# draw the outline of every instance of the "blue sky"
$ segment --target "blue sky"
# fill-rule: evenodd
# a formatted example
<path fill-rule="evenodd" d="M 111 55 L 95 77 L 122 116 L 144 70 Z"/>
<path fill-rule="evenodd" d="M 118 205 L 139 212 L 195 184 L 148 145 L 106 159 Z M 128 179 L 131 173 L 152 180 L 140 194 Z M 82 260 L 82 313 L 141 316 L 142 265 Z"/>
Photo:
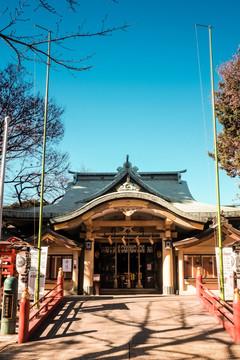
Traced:
<path fill-rule="evenodd" d="M 91 70 L 82 72 L 73 77 L 65 71 L 50 71 L 50 96 L 55 98 L 66 109 L 64 117 L 65 129 L 65 136 L 60 148 L 70 153 L 71 170 L 80 170 L 82 165 L 94 171 L 113 171 L 125 161 L 127 153 L 130 157 L 130 161 L 142 171 L 171 171 L 187 169 L 187 173 L 183 175 L 194 197 L 201 202 L 216 204 L 214 163 L 207 155 L 207 150 L 213 150 L 213 131 L 210 96 L 210 82 L 208 29 L 197 28 L 205 113 L 205 126 L 203 119 L 198 64 L 196 34 L 194 24 L 198 23 L 213 26 L 213 46 L 214 68 L 231 58 L 240 44 L 240 27 L 239 22 L 240 4 L 237 0 L 187 1 L 170 0 L 166 2 L 158 0 L 120 0 L 116 3 L 105 0 L 80 0 L 81 5 L 77 14 L 70 15 L 64 10 L 63 29 L 71 30 L 84 22 L 84 30 L 97 31 L 101 25 L 101 19 L 108 15 L 107 26 L 118 26 L 124 23 L 134 24 L 125 31 L 114 32 L 113 36 L 83 39 L 79 41 L 69 41 L 66 46 L 71 49 L 70 56 L 76 58 L 95 53 L 91 60 L 84 64 L 95 64 Z M 231 204 L 238 190 L 238 179 L 230 179 L 220 170 L 220 187 L 222 204 Z M 45 67 L 30 63 L 29 68 L 34 76 L 36 89 L 45 92 Z M 47 27 L 53 26 L 48 17 L 42 17 L 40 12 L 37 18 L 38 24 Z M 7 61 L 11 61 L 8 49 L 4 47 L 5 55 L 0 61 L 1 67 L 5 66 Z M 218 78 L 216 73 L 215 84 L 216 89 Z M 60 0 L 63 7 L 64 1 Z"/>

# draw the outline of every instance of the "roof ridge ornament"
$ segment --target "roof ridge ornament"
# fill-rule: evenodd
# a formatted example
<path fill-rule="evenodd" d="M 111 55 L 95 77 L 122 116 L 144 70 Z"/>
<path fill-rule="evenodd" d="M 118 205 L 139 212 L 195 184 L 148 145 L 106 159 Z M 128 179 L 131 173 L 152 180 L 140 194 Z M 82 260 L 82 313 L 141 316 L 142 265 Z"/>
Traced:
<path fill-rule="evenodd" d="M 129 155 L 126 156 L 126 161 L 123 165 L 123 167 L 125 167 L 127 169 L 132 167 L 131 161 L 130 163 L 129 160 Z"/>
<path fill-rule="evenodd" d="M 119 173 L 127 171 L 128 172 L 132 172 L 137 173 L 135 174 L 139 176 L 139 174 L 137 174 L 138 168 L 136 166 L 132 167 L 132 163 L 129 160 L 129 155 L 127 155 L 126 158 L 126 162 L 124 162 L 122 168 L 121 166 L 117 168 L 117 170 Z"/>

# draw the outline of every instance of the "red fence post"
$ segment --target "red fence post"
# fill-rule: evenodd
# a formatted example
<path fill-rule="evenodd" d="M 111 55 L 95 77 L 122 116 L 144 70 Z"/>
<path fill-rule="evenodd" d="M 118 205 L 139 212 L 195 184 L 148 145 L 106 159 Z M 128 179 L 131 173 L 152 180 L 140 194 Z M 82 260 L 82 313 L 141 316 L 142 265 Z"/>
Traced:
<path fill-rule="evenodd" d="M 63 297 L 64 289 L 64 277 L 62 269 L 63 268 L 59 268 L 58 276 L 57 281 L 58 286 L 59 284 L 58 288 L 59 289 L 57 290 L 61 292 L 59 293 L 60 297 Z"/>
<path fill-rule="evenodd" d="M 43 312 L 48 312 L 48 304 L 46 304 L 43 309 Z"/>
<path fill-rule="evenodd" d="M 30 302 L 28 290 L 29 289 L 25 289 L 22 294 L 22 295 L 20 303 L 19 325 L 18 336 L 18 343 L 22 343 L 26 342 L 28 338 L 29 324 L 30 303 Z"/>
<path fill-rule="evenodd" d="M 235 289 L 234 293 L 233 302 L 233 313 L 234 331 L 234 339 L 237 344 L 240 344 L 240 294 L 238 289 Z"/>
<path fill-rule="evenodd" d="M 197 268 L 196 283 L 196 292 L 197 298 L 200 302 L 201 293 L 202 289 L 201 290 L 202 278 L 202 271 L 201 267 L 199 267 Z"/>
<path fill-rule="evenodd" d="M 10 276 L 14 276 L 14 272 L 15 258 L 16 257 L 15 254 L 15 249 L 12 249 L 11 252 L 11 257 L 10 272 Z"/>

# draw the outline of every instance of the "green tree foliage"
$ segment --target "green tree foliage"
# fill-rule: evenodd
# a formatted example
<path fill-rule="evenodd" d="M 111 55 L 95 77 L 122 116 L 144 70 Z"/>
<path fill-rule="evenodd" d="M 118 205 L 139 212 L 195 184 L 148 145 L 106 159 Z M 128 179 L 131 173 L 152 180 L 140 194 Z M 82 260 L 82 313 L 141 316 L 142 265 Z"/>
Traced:
<path fill-rule="evenodd" d="M 221 65 L 218 70 L 221 79 L 218 84 L 218 89 L 215 93 L 216 103 L 216 113 L 218 121 L 222 126 L 222 131 L 218 135 L 217 143 L 218 149 L 218 158 L 221 168 L 225 170 L 229 176 L 233 177 L 240 176 L 240 48 L 232 59 Z M 208 155 L 214 157 L 213 153 Z"/>

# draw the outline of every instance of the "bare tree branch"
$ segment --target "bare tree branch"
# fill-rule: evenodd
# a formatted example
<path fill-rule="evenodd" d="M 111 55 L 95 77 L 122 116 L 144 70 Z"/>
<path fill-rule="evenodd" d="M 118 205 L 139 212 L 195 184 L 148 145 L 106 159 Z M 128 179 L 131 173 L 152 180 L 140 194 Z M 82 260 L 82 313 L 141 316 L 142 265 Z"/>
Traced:
<path fill-rule="evenodd" d="M 0 153 L 1 153 L 3 134 L 3 119 L 6 114 L 11 115 L 11 121 L 9 125 L 8 147 L 7 158 L 6 183 L 11 192 L 13 199 L 17 199 L 20 206 L 27 199 L 39 196 L 41 185 L 41 173 L 43 130 L 44 106 L 44 99 L 40 94 L 32 95 L 32 84 L 24 79 L 24 71 L 18 71 L 14 65 L 10 64 L 6 69 L 0 72 L 0 117 L 1 121 L 0 134 Z M 49 99 L 47 137 L 48 144 L 46 156 L 45 174 L 45 200 L 52 201 L 63 195 L 68 179 L 67 171 L 69 166 L 68 154 L 57 151 L 56 146 L 62 138 L 64 133 L 64 129 L 61 117 L 62 117 L 64 110 L 55 103 L 53 99 Z"/>
<path fill-rule="evenodd" d="M 32 25 L 32 21 L 33 19 L 25 17 L 26 9 L 36 12 L 41 8 L 45 11 L 52 17 L 60 16 L 60 21 L 57 22 L 56 31 L 54 32 L 51 28 L 52 36 L 51 42 L 61 48 L 65 42 L 71 39 L 77 40 L 82 38 L 99 37 L 110 36 L 115 32 L 121 30 L 125 31 L 130 25 L 125 24 L 114 27 L 107 27 L 106 24 L 108 18 L 106 14 L 99 31 L 83 31 L 83 25 L 85 25 L 85 21 L 79 26 L 77 31 L 66 32 L 60 35 L 60 28 L 62 24 L 63 17 L 58 12 L 57 7 L 59 6 L 52 5 L 52 0 L 25 0 L 18 3 L 14 10 L 15 12 L 13 16 L 9 8 L 4 10 L 1 14 L 2 20 L 5 20 L 6 24 L 0 31 L 0 38 L 12 49 L 16 56 L 19 68 L 23 67 L 23 61 L 32 61 L 30 53 L 38 55 L 38 61 L 46 63 L 47 52 L 42 46 L 48 42 L 48 40 L 45 34 L 32 34 L 32 30 L 29 30 L 29 33 L 25 34 L 18 29 L 18 22 L 22 21 L 27 22 Z M 93 54 L 85 56 L 81 59 L 69 59 L 56 51 L 54 55 L 51 55 L 51 63 L 56 66 L 65 68 L 69 70 L 81 71 L 90 69 L 93 65 L 77 65 L 92 58 Z M 69 6 L 70 12 L 76 12 L 79 5 L 78 1 L 72 0 L 64 0 Z M 8 15 L 7 19 L 4 18 Z"/>

